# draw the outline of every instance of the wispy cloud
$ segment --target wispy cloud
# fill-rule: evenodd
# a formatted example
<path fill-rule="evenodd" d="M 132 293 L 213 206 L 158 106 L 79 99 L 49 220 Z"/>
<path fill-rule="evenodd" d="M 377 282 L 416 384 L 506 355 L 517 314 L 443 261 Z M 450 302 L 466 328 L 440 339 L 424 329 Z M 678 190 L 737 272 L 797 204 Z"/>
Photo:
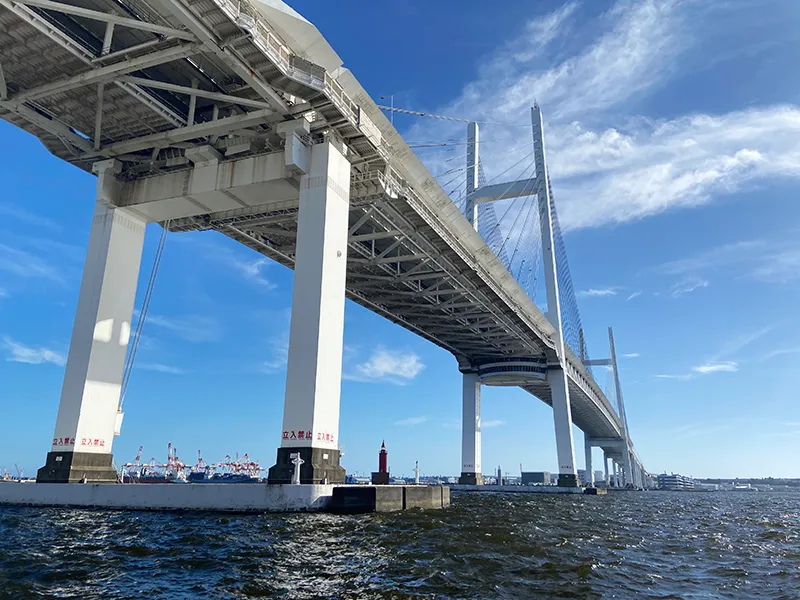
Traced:
<path fill-rule="evenodd" d="M 706 436 L 731 430 L 744 423 L 744 419 L 740 418 L 736 418 L 725 421 L 691 423 L 679 426 L 669 431 L 670 436 L 677 439 L 681 439 Z"/>
<path fill-rule="evenodd" d="M 578 297 L 602 297 L 615 296 L 619 292 L 614 288 L 591 288 L 586 290 L 582 290 L 578 292 Z"/>
<path fill-rule="evenodd" d="M 252 282 L 265 287 L 267 289 L 273 289 L 277 286 L 264 276 L 264 272 L 268 266 L 270 260 L 266 258 L 260 258 L 250 261 L 246 261 L 235 259 L 231 261 L 231 265 L 247 279 Z"/>
<path fill-rule="evenodd" d="M 733 361 L 709 361 L 702 364 L 692 367 L 690 373 L 680 374 L 661 374 L 655 375 L 656 378 L 680 381 L 688 381 L 694 379 L 699 376 L 703 376 L 718 373 L 729 373 L 736 372 L 740 369 L 738 363 Z"/>
<path fill-rule="evenodd" d="M 638 297 L 642 295 L 642 292 L 640 291 L 636 291 L 632 293 L 625 299 L 628 301 L 629 301 Z"/>
<path fill-rule="evenodd" d="M 61 284 L 65 282 L 62 269 L 54 261 L 25 250 L 0 243 L 0 271 L 5 271 L 13 275 L 24 278 L 38 278 Z"/>
<path fill-rule="evenodd" d="M 734 372 L 738 371 L 738 363 L 731 361 L 725 361 L 723 362 L 709 362 L 693 367 L 692 371 L 703 375 L 707 374 L 725 372 Z"/>
<path fill-rule="evenodd" d="M 354 371 L 345 373 L 343 377 L 349 380 L 367 382 L 385 381 L 399 385 L 403 385 L 411 381 L 421 373 L 425 367 L 418 355 L 412 352 L 397 351 L 384 348 L 376 348 L 367 361 L 357 365 Z"/>
<path fill-rule="evenodd" d="M 400 420 L 395 422 L 394 424 L 400 426 L 409 426 L 418 425 L 428 421 L 428 416 L 418 416 L 416 417 L 412 417 Z"/>
<path fill-rule="evenodd" d="M 658 374 L 654 376 L 657 378 L 682 381 L 686 381 L 694 378 L 693 374 L 683 374 L 679 375 L 673 374 Z"/>
<path fill-rule="evenodd" d="M 31 364 L 42 364 L 51 363 L 63 367 L 66 363 L 66 356 L 59 351 L 44 347 L 37 347 L 27 346 L 14 340 L 6 335 L 3 339 L 3 345 L 8 353 L 6 360 L 10 362 L 17 362 Z"/>
<path fill-rule="evenodd" d="M 187 238 L 187 243 L 191 243 L 192 247 L 198 248 L 210 259 L 221 264 L 242 276 L 246 280 L 259 286 L 266 290 L 273 290 L 277 286 L 264 275 L 270 266 L 270 259 L 259 255 L 249 249 L 232 248 L 225 244 L 224 240 L 216 241 L 203 237 L 195 237 Z M 252 257 L 245 257 L 242 253 L 248 253 Z"/>
<path fill-rule="evenodd" d="M 714 18 L 724 4 L 673 0 L 620 0 L 598 18 L 583 20 L 572 17 L 586 5 L 572 5 L 530 22 L 518 35 L 482 62 L 478 76 L 453 101 L 433 111 L 478 120 L 514 123 L 524 121 L 535 97 L 543 109 L 551 175 L 563 230 L 567 230 L 633 221 L 676 209 L 694 207 L 773 178 L 800 178 L 800 107 L 775 105 L 717 114 L 694 114 L 658 120 L 645 117 L 626 117 L 633 102 L 657 91 L 679 71 L 702 66 L 701 53 L 691 52 L 730 21 Z M 512 181 L 523 172 L 530 147 L 520 147 L 525 134 L 517 127 L 493 127 L 487 143 L 482 149 L 482 162 L 490 180 L 519 162 L 521 166 L 503 176 Z M 409 139 L 450 139 L 464 135 L 462 126 L 427 121 L 410 129 Z M 424 158 L 433 173 L 445 172 L 451 154 L 430 152 Z M 789 277 L 798 256 L 785 255 L 785 265 L 761 273 L 762 277 Z"/>
<path fill-rule="evenodd" d="M 502 420 L 488 420 L 481 422 L 481 428 L 492 428 L 502 426 L 506 424 L 506 421 Z"/>
<path fill-rule="evenodd" d="M 139 370 L 147 370 L 166 374 L 181 375 L 186 374 L 186 370 L 164 364 L 154 363 L 136 363 L 135 368 Z"/>
<path fill-rule="evenodd" d="M 145 325 L 151 325 L 165 329 L 173 333 L 185 341 L 197 343 L 210 342 L 216 341 L 220 339 L 222 334 L 220 326 L 215 318 L 195 315 L 190 315 L 178 317 L 167 317 L 148 314 Z"/>
<path fill-rule="evenodd" d="M 628 353 L 621 355 L 626 358 L 635 358 L 640 357 L 640 354 L 638 353 Z"/>
<path fill-rule="evenodd" d="M 288 363 L 289 339 L 288 331 L 281 335 L 272 337 L 269 341 L 269 350 L 271 357 L 262 363 L 262 370 L 266 373 L 273 374 L 285 371 Z"/>
<path fill-rule="evenodd" d="M 667 262 L 655 268 L 656 272 L 684 277 L 703 278 L 710 274 L 725 276 L 731 280 L 746 280 L 777 284 L 800 280 L 800 240 L 795 231 L 786 235 L 777 235 L 771 239 L 753 239 L 723 244 L 697 253 L 691 256 Z"/>
<path fill-rule="evenodd" d="M 673 285 L 670 290 L 671 297 L 677 298 L 698 290 L 708 287 L 710 283 L 706 280 L 697 278 L 688 278 L 690 279 L 685 279 Z"/>
<path fill-rule="evenodd" d="M 774 350 L 768 352 L 758 359 L 757 362 L 764 362 L 780 356 L 800 353 L 800 347 L 796 347 L 792 348 L 786 348 Z"/>
<path fill-rule="evenodd" d="M 41 228 L 45 228 L 54 231 L 64 229 L 59 225 L 50 219 L 32 213 L 16 205 L 8 203 L 0 203 L 0 216 L 11 218 L 26 224 Z"/>
<path fill-rule="evenodd" d="M 710 360 L 713 362 L 736 355 L 746 348 L 772 331 L 776 327 L 772 326 L 769 326 L 746 332 L 726 341 L 721 348 Z"/>

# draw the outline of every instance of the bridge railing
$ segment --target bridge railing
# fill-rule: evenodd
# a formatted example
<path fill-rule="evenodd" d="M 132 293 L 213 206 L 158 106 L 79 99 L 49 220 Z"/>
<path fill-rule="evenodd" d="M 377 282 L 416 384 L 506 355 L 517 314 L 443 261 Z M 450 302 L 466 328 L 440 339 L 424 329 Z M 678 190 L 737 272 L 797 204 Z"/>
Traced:
<path fill-rule="evenodd" d="M 355 129 L 362 132 L 386 161 L 390 157 L 384 145 L 380 131 L 368 116 L 361 111 L 360 106 L 345 93 L 342 87 L 324 68 L 297 55 L 291 49 L 271 28 L 267 22 L 253 6 L 249 0 L 211 0 L 235 24 L 250 33 L 253 44 L 288 78 L 304 84 L 323 93 Z"/>

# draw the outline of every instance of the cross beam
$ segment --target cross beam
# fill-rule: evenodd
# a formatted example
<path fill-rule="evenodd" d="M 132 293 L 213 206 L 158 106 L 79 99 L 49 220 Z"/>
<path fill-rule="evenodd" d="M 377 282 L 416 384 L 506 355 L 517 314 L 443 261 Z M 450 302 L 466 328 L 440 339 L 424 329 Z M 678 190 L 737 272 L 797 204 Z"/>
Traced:
<path fill-rule="evenodd" d="M 97 11 L 49 0 L 14 0 L 13 4 L 36 7 L 104 22 L 149 32 L 156 34 L 192 41 L 196 39 L 194 35 L 189 32 L 116 15 Z M 9 0 L 5 0 L 2 4 L 6 4 Z"/>
<path fill-rule="evenodd" d="M 196 53 L 199 48 L 197 44 L 181 44 L 170 48 L 103 67 L 93 69 L 65 79 L 31 89 L 25 92 L 16 94 L 11 100 L 16 103 L 20 103 L 60 93 L 92 84 L 111 80 L 120 75 L 144 69 L 168 62 L 188 57 Z"/>
<path fill-rule="evenodd" d="M 271 108 L 270 104 L 263 101 L 253 100 L 225 94 L 202 90 L 197 88 L 189 87 L 133 76 L 122 76 L 120 80 L 143 87 L 147 87 L 153 89 L 159 89 L 176 93 L 234 104 L 258 108 Z"/>
<path fill-rule="evenodd" d="M 206 136 L 223 134 L 234 129 L 245 128 L 265 123 L 270 115 L 275 112 L 271 109 L 264 109 L 224 118 L 191 126 L 184 127 L 114 143 L 103 147 L 103 153 L 111 155 L 126 154 L 144 150 L 158 146 L 163 147 Z M 83 158 L 92 158 L 93 156 L 88 155 Z"/>
<path fill-rule="evenodd" d="M 476 204 L 486 202 L 492 202 L 505 199 L 536 195 L 537 191 L 537 178 L 532 178 L 510 183 L 503 183 L 486 186 L 477 189 L 468 197 L 468 201 Z"/>

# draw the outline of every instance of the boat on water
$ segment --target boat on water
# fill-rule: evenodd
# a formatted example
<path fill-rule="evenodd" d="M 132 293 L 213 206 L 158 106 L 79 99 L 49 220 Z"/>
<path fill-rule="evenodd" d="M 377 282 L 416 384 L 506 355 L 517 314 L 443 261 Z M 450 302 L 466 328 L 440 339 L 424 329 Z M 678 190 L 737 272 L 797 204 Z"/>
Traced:
<path fill-rule="evenodd" d="M 240 459 L 238 453 L 234 460 L 227 454 L 224 460 L 218 463 L 206 464 L 199 450 L 197 464 L 188 465 L 179 459 L 176 449 L 169 442 L 167 462 L 159 465 L 154 457 L 147 463 L 142 463 L 141 458 L 143 447 L 139 447 L 138 453 L 134 462 L 124 464 L 120 472 L 120 482 L 125 483 L 252 483 L 263 483 L 265 479 L 259 475 L 264 469 L 246 453 Z"/>

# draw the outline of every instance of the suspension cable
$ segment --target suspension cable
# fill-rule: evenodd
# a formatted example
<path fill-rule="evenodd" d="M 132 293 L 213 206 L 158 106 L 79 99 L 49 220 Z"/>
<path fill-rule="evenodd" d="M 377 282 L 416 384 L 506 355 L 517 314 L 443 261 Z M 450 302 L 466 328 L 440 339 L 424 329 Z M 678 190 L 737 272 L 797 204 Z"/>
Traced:
<path fill-rule="evenodd" d="M 162 256 L 168 231 L 170 220 L 167 220 L 163 225 L 146 290 L 136 327 L 123 371 L 119 410 L 121 411 L 124 403 L 133 368 L 134 362 L 141 339 L 141 335 L 147 315 L 152 297 L 156 277 L 159 269 Z"/>
<path fill-rule="evenodd" d="M 469 123 L 476 123 L 486 125 L 491 125 L 515 127 L 524 127 L 528 128 L 532 127 L 532 123 L 526 123 L 522 124 L 518 123 L 501 123 L 485 121 L 477 121 L 473 119 L 467 119 L 452 117 L 430 113 L 381 105 L 377 105 L 377 107 L 383 110 L 404 114 L 456 122 Z"/>

